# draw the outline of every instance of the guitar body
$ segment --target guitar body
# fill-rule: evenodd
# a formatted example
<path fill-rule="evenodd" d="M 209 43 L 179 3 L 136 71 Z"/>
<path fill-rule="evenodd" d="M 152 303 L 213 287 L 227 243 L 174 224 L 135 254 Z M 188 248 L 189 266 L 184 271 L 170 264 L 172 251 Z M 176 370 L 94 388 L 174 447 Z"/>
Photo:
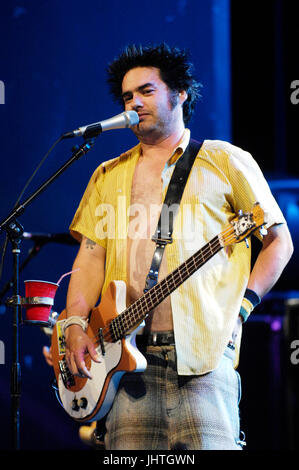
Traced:
<path fill-rule="evenodd" d="M 96 350 L 100 358 L 100 363 L 92 361 L 90 355 L 86 356 L 86 365 L 93 379 L 83 378 L 71 375 L 67 368 L 65 360 L 65 345 L 61 330 L 62 325 L 66 318 L 65 309 L 59 317 L 54 327 L 51 346 L 55 375 L 61 404 L 70 417 L 79 422 L 89 422 L 101 419 L 108 413 L 112 405 L 121 378 L 125 372 L 143 372 L 147 365 L 145 358 L 136 347 L 135 338 L 137 332 L 143 325 L 142 323 L 130 334 L 115 342 L 104 337 L 103 343 L 104 349 L 104 356 L 101 345 L 97 342 Z M 98 306 L 92 310 L 86 333 L 95 343 L 95 338 L 99 338 L 99 331 L 104 328 L 126 308 L 126 284 L 122 281 L 112 281 Z"/>

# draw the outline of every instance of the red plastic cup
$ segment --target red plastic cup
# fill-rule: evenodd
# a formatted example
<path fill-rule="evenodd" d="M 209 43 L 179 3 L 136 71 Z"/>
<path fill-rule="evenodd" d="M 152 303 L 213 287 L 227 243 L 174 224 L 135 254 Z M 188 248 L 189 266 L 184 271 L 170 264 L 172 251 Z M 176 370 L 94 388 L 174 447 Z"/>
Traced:
<path fill-rule="evenodd" d="M 49 319 L 52 307 L 54 303 L 55 294 L 59 284 L 56 283 L 38 280 L 26 280 L 25 283 L 25 299 L 23 299 L 23 305 L 26 310 L 26 314 L 25 321 L 26 323 L 44 326 L 49 324 Z"/>

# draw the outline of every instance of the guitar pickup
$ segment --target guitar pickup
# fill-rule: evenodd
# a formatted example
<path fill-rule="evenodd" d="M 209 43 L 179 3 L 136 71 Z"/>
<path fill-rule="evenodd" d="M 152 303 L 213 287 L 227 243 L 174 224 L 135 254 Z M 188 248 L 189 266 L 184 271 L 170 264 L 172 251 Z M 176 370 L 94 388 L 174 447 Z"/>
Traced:
<path fill-rule="evenodd" d="M 75 381 L 74 377 L 71 373 L 66 363 L 66 361 L 63 357 L 63 359 L 59 361 L 59 367 L 61 375 L 64 385 L 66 388 L 71 387 L 75 385 Z"/>

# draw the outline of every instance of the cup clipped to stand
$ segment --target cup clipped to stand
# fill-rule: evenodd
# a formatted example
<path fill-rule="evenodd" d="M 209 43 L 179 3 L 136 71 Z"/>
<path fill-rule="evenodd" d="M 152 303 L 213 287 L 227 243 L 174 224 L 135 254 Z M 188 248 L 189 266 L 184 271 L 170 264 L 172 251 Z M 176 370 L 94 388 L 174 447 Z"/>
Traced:
<path fill-rule="evenodd" d="M 26 311 L 24 322 L 26 324 L 38 326 L 49 326 L 49 321 L 51 310 L 54 304 L 55 295 L 59 284 L 51 282 L 39 280 L 29 280 L 25 281 L 25 298 L 21 301 Z"/>
<path fill-rule="evenodd" d="M 54 304 L 55 295 L 62 279 L 76 270 L 64 274 L 57 283 L 40 280 L 28 280 L 24 281 L 25 285 L 25 296 L 22 300 L 22 305 L 26 311 L 24 323 L 28 325 L 32 325 L 44 327 L 53 326 L 52 312 L 52 308 Z"/>

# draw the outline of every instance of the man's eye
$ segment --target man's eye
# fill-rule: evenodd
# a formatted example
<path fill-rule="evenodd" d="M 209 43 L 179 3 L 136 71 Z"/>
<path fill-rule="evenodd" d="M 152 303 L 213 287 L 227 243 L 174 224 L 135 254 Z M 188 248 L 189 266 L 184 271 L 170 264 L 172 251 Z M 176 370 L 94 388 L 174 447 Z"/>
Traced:
<path fill-rule="evenodd" d="M 155 90 L 151 89 L 146 89 L 148 90 L 144 90 L 144 94 L 149 94 L 153 92 Z"/>

